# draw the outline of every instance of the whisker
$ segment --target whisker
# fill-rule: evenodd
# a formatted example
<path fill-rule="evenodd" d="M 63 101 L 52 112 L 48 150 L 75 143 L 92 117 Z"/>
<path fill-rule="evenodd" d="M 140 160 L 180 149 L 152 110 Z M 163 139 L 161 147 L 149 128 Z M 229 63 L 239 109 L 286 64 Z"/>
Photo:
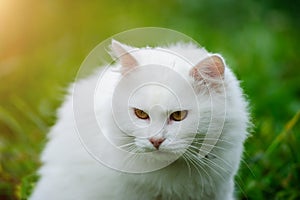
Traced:
<path fill-rule="evenodd" d="M 122 148 L 127 147 L 135 144 L 133 143 L 135 142 L 130 142 L 132 143 L 129 143 L 122 145 L 116 147 Z"/>
<path fill-rule="evenodd" d="M 224 180 L 226 179 L 214 168 L 212 167 L 214 166 L 219 168 L 220 169 L 225 173 L 229 175 L 229 171 L 222 167 L 216 164 L 213 160 L 209 159 L 203 158 L 203 163 L 204 161 L 207 165 L 209 167 L 218 175 Z M 231 165 L 225 160 L 215 154 L 214 154 L 210 152 L 210 153 L 221 161 L 226 165 L 227 165 L 228 168 L 231 168 Z M 190 150 L 191 151 L 195 154 L 191 154 L 195 157 L 198 158 L 197 154 L 197 152 Z M 210 163 L 211 165 L 208 164 Z M 195 155 L 196 153 L 197 155 Z M 212 164 L 213 166 L 211 166 Z"/>
<path fill-rule="evenodd" d="M 191 167 L 187 159 L 184 155 L 183 153 L 182 156 L 182 157 L 185 162 L 186 166 L 187 164 L 189 175 L 190 178 L 192 173 L 191 172 Z"/>
<path fill-rule="evenodd" d="M 188 154 L 182 154 L 185 155 L 186 159 L 192 164 L 194 168 L 197 172 L 199 174 L 202 185 L 201 183 L 201 191 L 204 191 L 204 184 L 203 180 L 204 182 L 202 175 L 199 170 L 198 167 L 200 167 L 206 174 L 206 171 L 202 169 L 202 167 L 197 164 Z"/>
<path fill-rule="evenodd" d="M 206 137 L 204 138 L 194 138 L 193 142 L 194 141 L 198 141 L 199 143 L 199 139 L 202 143 L 204 140 L 209 141 L 214 141 L 228 143 L 226 144 L 232 145 L 234 146 L 235 144 L 228 140 L 225 139 L 227 138 L 221 138 L 223 139 L 219 138 L 214 138 Z"/>
<path fill-rule="evenodd" d="M 130 167 L 131 167 L 132 164 L 134 164 L 136 159 L 138 159 L 138 152 L 139 152 L 137 147 L 134 145 L 130 146 L 129 147 L 129 152 L 131 152 L 127 155 L 125 159 L 126 163 L 123 164 L 125 164 Z"/>
<path fill-rule="evenodd" d="M 203 166 L 203 162 L 195 156 L 195 152 L 190 149 L 187 149 L 187 153 L 186 154 L 191 162 L 198 172 L 201 177 L 202 177 L 200 172 L 197 167 L 198 167 L 205 173 L 207 178 L 208 178 L 208 182 L 209 182 L 211 187 L 214 188 L 214 182 L 211 180 L 213 180 L 209 173 L 208 174 L 206 170 L 205 170 Z M 203 183 L 202 185 L 202 191 L 203 189 Z"/>
<path fill-rule="evenodd" d="M 236 181 L 236 185 L 238 185 L 239 189 L 245 197 L 246 196 L 247 196 L 245 191 L 244 191 L 242 186 L 240 185 L 245 185 L 242 178 L 239 174 L 239 173 L 236 175 L 238 179 L 240 182 L 241 183 L 237 182 Z M 244 163 L 247 168 L 247 170 L 248 168 L 253 177 L 256 177 L 254 173 L 251 169 L 247 162 L 242 158 L 241 157 L 241 162 Z"/>
<path fill-rule="evenodd" d="M 226 166 L 230 168 L 231 167 L 230 163 L 227 162 L 224 158 L 219 156 L 218 154 L 214 153 L 211 151 L 206 151 L 202 149 L 200 149 L 201 151 L 207 154 L 209 154 L 221 161 L 225 164 L 228 165 Z"/>
<path fill-rule="evenodd" d="M 208 159 L 205 159 L 204 162 L 206 162 L 210 169 L 212 169 L 215 173 L 216 174 L 222 179 L 224 180 L 222 181 L 226 181 L 226 180 L 225 176 L 216 169 L 213 167 L 215 167 L 219 168 L 222 172 L 228 175 L 231 175 L 229 174 L 230 172 L 224 168 L 220 166 L 212 160 Z"/>
<path fill-rule="evenodd" d="M 202 146 L 212 147 L 216 149 L 225 150 L 226 150 L 228 149 L 217 145 L 208 144 L 206 143 L 194 142 L 196 143 L 192 143 L 192 146 L 194 144 L 198 144 L 196 145 L 200 144 L 202 145 L 198 147 L 200 148 Z"/>
<path fill-rule="evenodd" d="M 253 171 L 252 171 L 250 167 L 243 157 L 241 158 L 241 162 L 245 164 L 247 168 L 247 170 L 248 168 L 253 177 L 257 177 L 256 176 Z M 248 152 L 244 152 L 244 156 L 245 155 L 249 157 L 250 156 L 246 153 Z"/>

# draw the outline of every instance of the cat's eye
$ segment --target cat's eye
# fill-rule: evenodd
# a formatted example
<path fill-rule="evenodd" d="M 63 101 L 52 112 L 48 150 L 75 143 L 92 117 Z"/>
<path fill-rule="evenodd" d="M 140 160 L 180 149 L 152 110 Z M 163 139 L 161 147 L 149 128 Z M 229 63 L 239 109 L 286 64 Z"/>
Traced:
<path fill-rule="evenodd" d="M 142 110 L 135 108 L 134 107 L 134 112 L 137 117 L 141 119 L 145 119 L 143 120 L 148 119 L 149 119 L 149 115 L 145 112 Z"/>
<path fill-rule="evenodd" d="M 177 111 L 173 112 L 170 116 L 170 119 L 174 121 L 181 121 L 185 119 L 187 115 L 188 111 L 184 110 L 182 111 Z"/>

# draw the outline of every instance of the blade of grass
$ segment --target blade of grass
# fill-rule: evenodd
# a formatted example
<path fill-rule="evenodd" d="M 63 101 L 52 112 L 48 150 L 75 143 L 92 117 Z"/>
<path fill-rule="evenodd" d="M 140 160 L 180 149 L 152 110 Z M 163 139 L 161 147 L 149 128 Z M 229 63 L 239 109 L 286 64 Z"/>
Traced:
<path fill-rule="evenodd" d="M 43 119 L 34 112 L 26 102 L 18 97 L 14 97 L 13 100 L 13 102 L 16 107 L 23 115 L 37 126 L 41 130 L 45 133 L 46 131 L 47 133 L 48 127 L 46 123 L 45 123 Z"/>
<path fill-rule="evenodd" d="M 265 152 L 265 156 L 269 157 L 271 153 L 275 151 L 278 146 L 283 140 L 295 125 L 298 121 L 300 117 L 300 111 L 298 111 L 293 117 L 285 126 L 283 130 L 273 141 L 269 146 Z"/>
<path fill-rule="evenodd" d="M 20 136 L 24 135 L 23 132 L 23 130 L 21 126 L 18 122 L 7 110 L 0 106 L 0 121 L 2 121 L 8 128 L 12 130 L 12 132 L 16 133 L 17 134 Z"/>

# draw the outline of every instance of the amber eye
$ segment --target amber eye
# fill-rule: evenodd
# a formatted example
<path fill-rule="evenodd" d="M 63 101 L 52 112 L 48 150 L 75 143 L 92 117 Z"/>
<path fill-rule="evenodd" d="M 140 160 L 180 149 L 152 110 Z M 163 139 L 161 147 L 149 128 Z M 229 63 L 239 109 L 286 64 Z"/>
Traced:
<path fill-rule="evenodd" d="M 173 112 L 170 116 L 170 119 L 176 121 L 181 121 L 185 119 L 187 115 L 188 111 L 184 110 L 182 111 L 177 111 Z"/>
<path fill-rule="evenodd" d="M 145 112 L 142 110 L 135 108 L 134 107 L 134 112 L 137 117 L 141 119 L 149 119 L 149 115 Z"/>

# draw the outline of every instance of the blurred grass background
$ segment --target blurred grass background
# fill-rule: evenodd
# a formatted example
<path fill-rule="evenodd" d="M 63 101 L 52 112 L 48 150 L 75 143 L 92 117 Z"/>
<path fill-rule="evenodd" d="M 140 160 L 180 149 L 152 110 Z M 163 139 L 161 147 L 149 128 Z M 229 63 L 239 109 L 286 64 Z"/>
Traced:
<path fill-rule="evenodd" d="M 122 31 L 137 27 L 156 26 L 173 29 L 187 34 L 211 51 L 222 53 L 239 78 L 242 79 L 242 85 L 250 101 L 254 126 L 253 136 L 246 141 L 246 150 L 239 174 L 236 179 L 238 199 L 300 199 L 300 127 L 299 123 L 300 97 L 300 61 L 299 57 L 300 31 L 300 1 L 292 0 L 281 1 L 277 0 L 246 0 L 242 1 L 226 0 L 213 1 L 195 0 L 167 0 L 163 1 L 153 0 L 138 1 L 122 0 L 99 1 L 59 0 L 0 0 L 0 200 L 27 198 L 37 178 L 35 173 L 39 165 L 39 154 L 45 143 L 46 133 L 55 121 L 55 111 L 62 101 L 64 87 L 73 80 L 82 61 L 95 46 L 104 39 Z"/>

